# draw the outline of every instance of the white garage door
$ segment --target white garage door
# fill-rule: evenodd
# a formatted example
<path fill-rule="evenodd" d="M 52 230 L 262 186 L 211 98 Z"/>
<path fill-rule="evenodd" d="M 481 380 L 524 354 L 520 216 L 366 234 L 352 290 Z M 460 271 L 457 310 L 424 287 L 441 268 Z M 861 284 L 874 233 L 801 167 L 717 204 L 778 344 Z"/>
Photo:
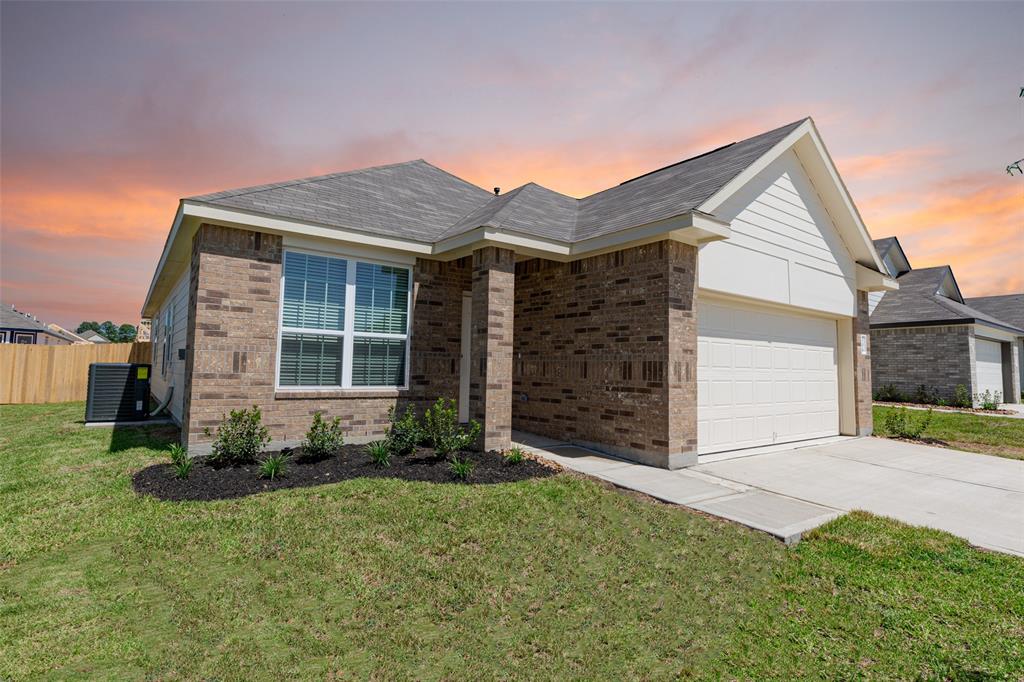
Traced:
<path fill-rule="evenodd" d="M 836 333 L 836 321 L 750 306 L 702 301 L 698 310 L 698 453 L 702 454 L 835 435 L 839 433 Z"/>
<path fill-rule="evenodd" d="M 993 396 L 998 392 L 1002 397 L 1003 391 L 1002 360 L 1001 344 L 997 342 L 976 338 L 976 370 L 978 385 L 976 392 L 982 394 L 987 390 L 991 392 Z"/>

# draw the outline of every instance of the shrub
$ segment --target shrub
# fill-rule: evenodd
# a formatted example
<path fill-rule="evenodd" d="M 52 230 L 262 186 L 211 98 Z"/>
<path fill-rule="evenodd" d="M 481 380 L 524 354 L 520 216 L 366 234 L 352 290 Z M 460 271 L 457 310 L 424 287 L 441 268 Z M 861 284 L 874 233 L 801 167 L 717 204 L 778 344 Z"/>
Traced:
<path fill-rule="evenodd" d="M 318 412 L 314 414 L 312 423 L 302 444 L 303 457 L 312 460 L 318 460 L 326 458 L 336 453 L 343 444 L 343 436 L 339 416 L 329 421 L 324 420 L 322 413 Z"/>
<path fill-rule="evenodd" d="M 470 448 L 477 439 L 481 428 L 478 422 L 471 420 L 465 428 L 458 424 L 456 404 L 453 399 L 439 398 L 426 412 L 424 416 L 424 429 L 436 453 L 440 456 L 446 456 L 450 453 Z"/>
<path fill-rule="evenodd" d="M 194 461 L 186 455 L 184 458 L 173 462 L 172 465 L 176 477 L 180 479 L 187 479 L 194 465 Z"/>
<path fill-rule="evenodd" d="M 923 384 L 918 386 L 912 398 L 912 402 L 923 404 L 938 404 L 939 398 L 937 391 L 928 388 Z"/>
<path fill-rule="evenodd" d="M 519 446 L 514 446 L 507 450 L 503 453 L 504 461 L 508 464 L 513 465 L 521 463 L 525 458 L 525 452 Z"/>
<path fill-rule="evenodd" d="M 287 455 L 283 453 L 275 453 L 268 456 L 260 462 L 260 477 L 272 480 L 285 475 Z"/>
<path fill-rule="evenodd" d="M 372 461 L 379 466 L 389 466 L 390 462 L 391 450 L 389 444 L 386 440 L 378 440 L 367 443 L 367 451 L 370 456 Z"/>
<path fill-rule="evenodd" d="M 988 410 L 996 410 L 1001 402 L 1001 392 L 997 391 L 993 394 L 990 390 L 986 390 L 984 393 L 975 395 L 975 403 L 979 405 L 981 409 Z"/>
<path fill-rule="evenodd" d="M 392 454 L 401 456 L 412 453 L 423 437 L 423 431 L 411 407 L 408 405 L 401 417 L 397 417 L 397 411 L 393 406 L 389 412 L 390 425 L 386 437 Z"/>
<path fill-rule="evenodd" d="M 269 440 L 268 430 L 262 423 L 261 411 L 256 405 L 250 410 L 234 410 L 223 420 L 218 429 L 209 460 L 213 465 L 234 465 L 253 462 Z"/>
<path fill-rule="evenodd" d="M 474 464 L 468 456 L 460 459 L 459 457 L 453 455 L 449 463 L 449 468 L 454 477 L 459 480 L 466 481 L 471 474 L 474 467 Z"/>
<path fill-rule="evenodd" d="M 913 417 L 908 409 L 904 407 L 900 407 L 886 414 L 883 421 L 883 428 L 889 435 L 902 438 L 918 439 L 929 426 L 933 416 L 931 408 L 918 419 Z"/>
<path fill-rule="evenodd" d="M 879 388 L 875 393 L 874 400 L 882 402 L 906 402 L 904 394 L 897 389 L 891 384 L 886 384 Z"/>
<path fill-rule="evenodd" d="M 187 458 L 187 451 L 184 447 L 177 443 L 169 445 L 168 452 L 172 464 L 176 464 L 181 461 Z"/>
<path fill-rule="evenodd" d="M 962 384 L 958 384 L 955 388 L 955 393 L 953 403 L 954 406 L 966 408 L 972 407 L 972 401 L 968 392 L 966 385 Z"/>

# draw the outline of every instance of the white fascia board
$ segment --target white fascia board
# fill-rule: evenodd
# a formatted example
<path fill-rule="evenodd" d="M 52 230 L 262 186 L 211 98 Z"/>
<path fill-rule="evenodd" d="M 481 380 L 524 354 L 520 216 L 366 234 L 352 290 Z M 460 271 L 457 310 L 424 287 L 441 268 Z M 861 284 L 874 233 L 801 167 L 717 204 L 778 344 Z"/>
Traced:
<path fill-rule="evenodd" d="M 848 236 L 857 238 L 852 251 L 859 256 L 853 259 L 859 263 L 872 265 L 880 274 L 886 270 L 875 249 L 869 233 L 816 127 L 811 119 L 807 119 L 773 147 L 698 207 L 701 212 L 713 213 L 726 201 L 782 154 L 807 138 L 814 149 L 826 173 L 827 179 L 833 184 L 835 197 L 838 201 L 844 215 L 835 215 L 834 211 L 829 211 L 850 249 Z M 829 193 L 827 188 L 818 188 L 828 208 L 829 202 L 825 195 Z M 849 234 L 849 230 L 843 230 L 844 225 L 852 228 L 856 235 Z"/>
<path fill-rule="evenodd" d="M 984 322 L 979 321 L 974 324 L 975 336 L 1003 342 L 1011 342 L 1022 337 L 1020 335 L 1006 329 L 1003 329 L 985 324 Z"/>
<path fill-rule="evenodd" d="M 895 291 L 899 289 L 898 281 L 887 274 L 875 271 L 858 263 L 856 265 L 856 289 L 866 291 Z"/>

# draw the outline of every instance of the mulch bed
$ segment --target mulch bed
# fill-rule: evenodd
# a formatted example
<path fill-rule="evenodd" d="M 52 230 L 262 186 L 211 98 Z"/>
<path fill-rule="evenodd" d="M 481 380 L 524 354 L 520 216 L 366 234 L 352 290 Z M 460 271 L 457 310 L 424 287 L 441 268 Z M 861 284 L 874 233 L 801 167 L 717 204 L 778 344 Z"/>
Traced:
<path fill-rule="evenodd" d="M 408 456 L 392 457 L 390 466 L 381 467 L 371 461 L 364 445 L 345 445 L 336 456 L 313 462 L 303 460 L 301 448 L 291 449 L 284 476 L 270 480 L 259 478 L 259 464 L 216 468 L 198 460 L 187 479 L 178 479 L 169 463 L 152 465 L 137 472 L 133 477 L 133 486 L 137 493 L 165 500 L 181 501 L 185 500 L 204 501 L 236 498 L 281 489 L 316 486 L 358 478 L 390 478 L 412 481 L 451 484 L 498 484 L 552 476 L 561 470 L 556 465 L 529 458 L 517 464 L 507 464 L 498 451 L 466 453 L 475 464 L 467 482 L 458 481 L 451 473 L 447 459 L 437 457 L 432 449 L 419 448 Z"/>
<path fill-rule="evenodd" d="M 1003 409 L 989 410 L 980 408 L 966 407 L 939 406 L 929 404 L 906 402 L 899 402 L 881 401 L 875 400 L 872 404 L 885 407 L 907 407 L 925 409 L 930 408 L 937 412 L 957 412 L 970 413 L 993 414 L 1016 414 L 1012 411 Z"/>

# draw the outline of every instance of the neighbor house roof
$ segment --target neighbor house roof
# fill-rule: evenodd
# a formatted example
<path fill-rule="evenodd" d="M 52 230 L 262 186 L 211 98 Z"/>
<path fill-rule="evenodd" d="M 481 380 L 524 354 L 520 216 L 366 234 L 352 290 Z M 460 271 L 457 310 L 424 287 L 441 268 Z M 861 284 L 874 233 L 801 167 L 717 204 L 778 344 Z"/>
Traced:
<path fill-rule="evenodd" d="M 44 324 L 33 317 L 16 309 L 10 304 L 4 304 L 0 303 L 0 327 L 12 329 L 39 331 L 53 334 Z"/>
<path fill-rule="evenodd" d="M 939 293 L 943 283 L 953 273 L 948 265 L 908 271 L 897 278 L 899 289 L 885 293 L 870 316 L 870 325 L 874 328 L 926 325 L 983 323 L 1024 334 L 1024 329 L 1010 321 L 1003 320 L 966 304 L 949 298 Z"/>
<path fill-rule="evenodd" d="M 530 182 L 498 197 L 421 160 L 195 196 L 189 201 L 347 228 L 385 231 L 390 235 L 427 242 L 452 237 L 480 227 L 492 227 L 565 242 L 574 242 L 681 215 L 698 207 L 806 120 L 802 120 L 657 170 L 579 200 Z"/>
<path fill-rule="evenodd" d="M 965 299 L 965 303 L 976 309 L 1019 328 L 1024 329 L 1024 293 L 971 298 Z"/>

